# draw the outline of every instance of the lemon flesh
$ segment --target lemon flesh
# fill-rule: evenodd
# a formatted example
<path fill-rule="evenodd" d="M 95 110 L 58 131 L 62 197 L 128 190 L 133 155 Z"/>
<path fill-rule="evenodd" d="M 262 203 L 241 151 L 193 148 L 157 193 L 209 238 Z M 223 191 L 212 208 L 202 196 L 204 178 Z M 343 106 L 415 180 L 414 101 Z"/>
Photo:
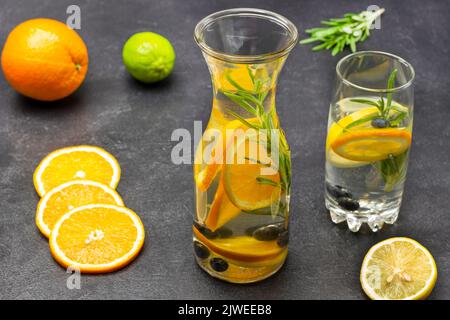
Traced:
<path fill-rule="evenodd" d="M 385 240 L 377 244 L 371 248 L 365 257 L 362 265 L 360 279 L 362 287 L 366 294 L 373 300 L 416 300 L 425 299 L 433 290 L 437 277 L 437 269 L 435 261 L 433 257 L 427 249 L 413 239 L 398 237 Z"/>

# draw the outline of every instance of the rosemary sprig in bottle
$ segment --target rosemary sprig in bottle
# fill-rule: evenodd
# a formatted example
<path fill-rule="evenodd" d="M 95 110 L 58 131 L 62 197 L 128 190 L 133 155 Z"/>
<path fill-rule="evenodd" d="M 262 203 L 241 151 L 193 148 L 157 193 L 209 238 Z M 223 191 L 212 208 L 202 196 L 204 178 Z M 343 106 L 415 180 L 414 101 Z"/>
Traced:
<path fill-rule="evenodd" d="M 251 123 L 237 113 L 229 109 L 226 111 L 231 115 L 240 121 L 246 126 L 257 130 L 264 129 L 267 133 L 267 141 L 266 146 L 268 154 L 270 155 L 271 147 L 270 143 L 271 139 L 271 129 L 282 130 L 274 123 L 275 111 L 272 107 L 267 113 L 264 108 L 264 102 L 270 90 L 263 90 L 265 85 L 270 79 L 263 81 L 255 77 L 251 69 L 247 67 L 248 73 L 253 85 L 253 90 L 246 90 L 228 75 L 226 77 L 229 83 L 233 86 L 234 90 L 222 90 L 223 94 L 246 111 L 254 116 L 258 119 L 258 123 Z M 280 181 L 279 185 L 282 191 L 288 191 L 290 187 L 291 167 L 290 151 L 282 131 L 279 135 L 279 145 L 278 149 L 279 159 L 279 167 Z M 278 183 L 259 175 L 256 179 L 258 183 L 272 185 L 278 185 Z"/>

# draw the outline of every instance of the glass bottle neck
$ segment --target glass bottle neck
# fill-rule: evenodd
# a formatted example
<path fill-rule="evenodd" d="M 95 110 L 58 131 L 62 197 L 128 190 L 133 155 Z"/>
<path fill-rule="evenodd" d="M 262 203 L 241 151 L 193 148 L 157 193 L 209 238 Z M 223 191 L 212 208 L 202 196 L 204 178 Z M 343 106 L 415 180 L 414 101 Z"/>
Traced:
<path fill-rule="evenodd" d="M 278 76 L 284 64 L 285 57 L 283 57 L 263 63 L 247 64 L 238 64 L 220 60 L 205 54 L 205 58 L 212 78 L 214 99 L 213 108 L 217 108 L 222 113 L 225 118 L 242 117 L 246 119 L 257 117 L 257 114 L 263 112 L 268 113 L 272 113 L 277 122 L 275 106 L 275 96 Z"/>

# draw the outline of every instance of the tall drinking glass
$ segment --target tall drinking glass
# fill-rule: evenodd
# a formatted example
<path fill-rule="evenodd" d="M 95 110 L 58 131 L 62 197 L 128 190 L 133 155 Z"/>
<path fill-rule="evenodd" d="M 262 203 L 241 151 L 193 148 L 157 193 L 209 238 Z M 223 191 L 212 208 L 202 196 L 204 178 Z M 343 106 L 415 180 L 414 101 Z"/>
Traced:
<path fill-rule="evenodd" d="M 211 115 L 206 129 L 196 149 L 194 169 L 196 200 L 196 211 L 194 216 L 193 237 L 196 260 L 201 267 L 212 276 L 231 282 L 244 283 L 259 281 L 275 273 L 283 264 L 287 254 L 289 206 L 291 175 L 290 150 L 280 125 L 275 106 L 275 95 L 278 75 L 290 51 L 297 44 L 298 34 L 294 25 L 287 19 L 272 12 L 255 9 L 232 9 L 215 13 L 201 20 L 195 28 L 195 39 L 202 51 L 212 77 L 213 97 Z"/>
<path fill-rule="evenodd" d="M 406 60 L 392 54 L 373 51 L 353 53 L 343 58 L 336 66 L 337 77 L 330 107 L 326 145 L 325 203 L 334 224 L 346 221 L 349 229 L 354 232 L 358 231 L 363 223 L 367 223 L 372 231 L 378 231 L 385 223 L 392 224 L 397 220 L 401 204 L 412 136 L 413 114 L 413 91 L 414 69 Z"/>

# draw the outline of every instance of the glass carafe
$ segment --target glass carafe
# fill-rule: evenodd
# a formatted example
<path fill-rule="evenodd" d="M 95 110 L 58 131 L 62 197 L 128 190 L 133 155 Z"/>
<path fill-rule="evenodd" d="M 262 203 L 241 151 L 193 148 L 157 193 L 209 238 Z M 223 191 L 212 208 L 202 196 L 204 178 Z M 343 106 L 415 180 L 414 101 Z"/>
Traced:
<path fill-rule="evenodd" d="M 194 171 L 196 202 L 193 229 L 194 250 L 198 264 L 212 276 L 235 283 L 246 283 L 258 281 L 268 277 L 281 268 L 287 255 L 289 206 L 291 175 L 290 150 L 280 125 L 275 106 L 277 78 L 289 53 L 298 41 L 298 34 L 294 25 L 284 17 L 268 11 L 253 9 L 231 9 L 212 14 L 199 22 L 195 30 L 195 39 L 206 59 L 213 83 L 213 104 L 209 122 L 196 148 Z"/>

